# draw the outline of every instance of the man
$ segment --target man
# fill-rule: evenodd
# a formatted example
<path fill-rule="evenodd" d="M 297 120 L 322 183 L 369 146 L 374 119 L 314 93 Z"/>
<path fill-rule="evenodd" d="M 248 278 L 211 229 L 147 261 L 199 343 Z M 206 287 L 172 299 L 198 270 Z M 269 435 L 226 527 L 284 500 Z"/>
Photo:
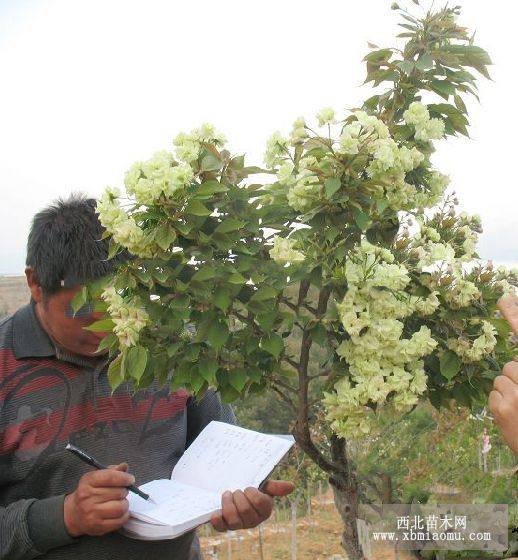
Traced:
<path fill-rule="evenodd" d="M 494 389 L 489 396 L 489 407 L 494 416 L 496 422 L 499 426 L 505 440 L 516 455 L 518 456 L 518 361 L 513 361 L 505 365 L 501 375 L 497 376 L 494 381 Z M 516 336 L 518 336 L 518 297 L 514 296 L 503 298 L 499 301 L 499 308 L 502 314 L 508 321 Z"/>
<path fill-rule="evenodd" d="M 212 419 L 235 423 L 231 407 L 223 405 L 215 392 L 210 392 L 198 403 L 185 391 L 169 392 L 154 385 L 135 394 L 129 384 L 123 384 L 112 394 L 107 378 L 108 356 L 96 353 L 101 335 L 83 329 L 102 315 L 85 306 L 74 316 L 70 303 L 81 284 L 109 274 L 113 264 L 107 257 L 107 242 L 101 239 L 103 231 L 95 213 L 95 200 L 74 196 L 65 201 L 59 201 L 36 215 L 28 238 L 26 276 L 31 295 L 31 302 L 0 324 L 0 558 L 8 560 L 35 558 L 117 559 L 194 560 L 201 558 L 196 536 L 193 531 L 174 540 L 147 542 L 126 538 L 116 531 L 128 520 L 127 485 L 167 477 L 188 445 Z M 223 494 L 221 514 L 213 516 L 212 524 L 219 531 L 256 526 L 271 515 L 273 496 L 286 495 L 294 489 L 292 483 L 270 481 L 262 492 L 254 488 Z M 93 454 L 103 463 L 115 466 L 102 470 L 93 470 L 63 449 L 69 441 Z"/>

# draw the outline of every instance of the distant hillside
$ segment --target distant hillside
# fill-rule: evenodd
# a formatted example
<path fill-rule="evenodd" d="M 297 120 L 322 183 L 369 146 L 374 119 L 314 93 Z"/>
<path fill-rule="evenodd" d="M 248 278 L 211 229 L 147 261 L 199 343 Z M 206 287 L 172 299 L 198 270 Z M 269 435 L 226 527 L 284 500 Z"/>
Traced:
<path fill-rule="evenodd" d="M 26 282 L 25 276 L 0 276 L 0 317 L 11 314 L 29 301 L 29 291 Z"/>

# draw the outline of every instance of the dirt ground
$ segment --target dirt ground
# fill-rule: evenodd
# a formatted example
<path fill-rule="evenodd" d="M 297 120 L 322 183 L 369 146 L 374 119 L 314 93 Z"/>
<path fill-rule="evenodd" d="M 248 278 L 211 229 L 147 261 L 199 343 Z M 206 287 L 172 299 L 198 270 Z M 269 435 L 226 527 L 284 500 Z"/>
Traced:
<path fill-rule="evenodd" d="M 259 529 L 230 532 L 226 534 L 213 533 L 208 537 L 206 528 L 200 531 L 200 538 L 203 552 L 206 560 L 291 560 L 291 522 L 283 519 L 277 521 L 275 518 L 262 525 L 262 556 L 259 541 Z M 340 521 L 332 503 L 318 506 L 310 517 L 303 517 L 298 520 L 297 527 L 297 560 L 346 560 L 345 554 L 340 545 Z M 393 550 L 383 547 L 372 547 L 372 560 L 395 560 L 396 557 Z M 409 560 L 413 558 L 402 550 L 399 554 L 399 560 Z"/>

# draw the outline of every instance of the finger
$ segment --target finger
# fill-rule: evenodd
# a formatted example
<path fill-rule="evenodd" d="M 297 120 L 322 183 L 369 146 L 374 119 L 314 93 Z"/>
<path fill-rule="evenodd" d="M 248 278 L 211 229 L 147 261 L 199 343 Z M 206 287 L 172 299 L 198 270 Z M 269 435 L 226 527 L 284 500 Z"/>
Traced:
<path fill-rule="evenodd" d="M 228 526 L 224 520 L 221 514 L 214 514 L 211 519 L 211 523 L 214 529 L 220 532 L 225 532 L 229 530 Z"/>
<path fill-rule="evenodd" d="M 238 530 L 243 528 L 243 523 L 239 515 L 236 507 L 234 503 L 232 492 L 228 491 L 223 494 L 222 499 L 222 516 L 228 527 L 232 530 Z"/>
<path fill-rule="evenodd" d="M 91 487 L 90 491 L 90 495 L 95 498 L 95 502 L 103 502 L 115 500 L 121 500 L 126 498 L 129 492 L 126 487 Z"/>
<path fill-rule="evenodd" d="M 96 511 L 100 515 L 102 519 L 116 519 L 124 516 L 129 509 L 129 504 L 128 500 L 124 499 L 125 500 L 114 500 L 107 502 L 101 503 L 96 506 Z"/>
<path fill-rule="evenodd" d="M 103 520 L 102 525 L 104 532 L 110 532 L 115 531 L 119 529 L 129 520 L 130 516 L 129 512 L 127 512 L 121 516 L 117 518 L 111 519 L 107 519 Z"/>
<path fill-rule="evenodd" d="M 491 391 L 488 398 L 488 402 L 489 408 L 494 415 L 498 417 L 498 412 L 500 408 L 501 404 L 503 400 L 503 397 L 501 393 L 495 390 Z"/>
<path fill-rule="evenodd" d="M 100 487 L 123 487 L 131 485 L 135 483 L 135 477 L 129 473 L 118 471 L 114 469 L 101 469 L 103 470 L 94 471 L 84 476 L 88 476 L 88 481 L 91 486 Z"/>
<path fill-rule="evenodd" d="M 106 468 L 111 469 L 113 469 L 121 471 L 127 472 L 129 467 L 129 464 L 125 462 L 124 462 L 117 465 L 110 465 Z"/>
<path fill-rule="evenodd" d="M 513 362 L 508 363 L 504 365 L 502 372 L 502 375 L 506 376 L 510 379 L 516 384 L 518 385 L 518 362 Z"/>
<path fill-rule="evenodd" d="M 287 481 L 280 481 L 268 480 L 262 487 L 262 492 L 263 492 L 271 496 L 285 496 L 291 493 L 295 489 L 295 485 L 291 482 Z"/>
<path fill-rule="evenodd" d="M 498 307 L 505 319 L 507 320 L 515 334 L 518 334 L 518 296 L 511 295 L 511 296 L 502 297 L 498 302 Z"/>
<path fill-rule="evenodd" d="M 503 375 L 500 375 L 495 378 L 493 385 L 495 390 L 499 392 L 505 397 L 512 394 L 516 388 L 516 384 L 507 376 Z"/>
<path fill-rule="evenodd" d="M 273 498 L 266 494 L 253 487 L 245 488 L 245 494 L 248 499 L 251 503 L 261 518 L 261 520 L 267 519 L 271 514 L 273 507 Z"/>
<path fill-rule="evenodd" d="M 238 513 L 243 523 L 243 528 L 250 528 L 255 527 L 265 519 L 258 512 L 243 491 L 238 490 L 233 493 L 233 499 Z"/>

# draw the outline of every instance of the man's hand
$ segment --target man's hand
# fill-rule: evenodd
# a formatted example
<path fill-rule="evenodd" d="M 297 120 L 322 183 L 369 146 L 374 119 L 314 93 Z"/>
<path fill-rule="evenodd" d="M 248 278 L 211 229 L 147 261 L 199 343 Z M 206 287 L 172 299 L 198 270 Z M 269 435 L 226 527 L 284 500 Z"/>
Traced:
<path fill-rule="evenodd" d="M 518 296 L 510 295 L 511 296 L 502 297 L 498 302 L 498 307 L 503 316 L 507 321 L 510 325 L 515 334 L 518 336 Z"/>
<path fill-rule="evenodd" d="M 517 456 L 518 454 L 518 362 L 513 361 L 506 364 L 502 371 L 502 375 L 497 376 L 494 381 L 494 390 L 489 393 L 489 408 L 493 414 L 496 422 L 499 426 L 505 440 Z"/>
<path fill-rule="evenodd" d="M 106 469 L 89 472 L 81 477 L 78 486 L 74 492 L 66 496 L 64 504 L 64 518 L 65 526 L 69 534 L 74 537 L 85 535 L 102 535 L 119 529 L 129 519 L 128 502 L 126 498 L 128 491 L 126 487 L 136 482 L 134 476 L 126 472 L 128 468 L 127 463 L 123 463 Z"/>
<path fill-rule="evenodd" d="M 213 515 L 211 521 L 212 525 L 217 531 L 224 532 L 228 530 L 234 530 L 251 528 L 255 527 L 270 517 L 273 507 L 273 497 L 278 496 L 285 496 L 292 492 L 295 487 L 292 482 L 282 481 L 268 481 L 264 486 L 262 491 L 251 487 L 244 490 L 245 491 L 238 490 L 233 493 L 229 491 L 225 492 L 222 497 L 222 509 L 220 513 Z"/>

